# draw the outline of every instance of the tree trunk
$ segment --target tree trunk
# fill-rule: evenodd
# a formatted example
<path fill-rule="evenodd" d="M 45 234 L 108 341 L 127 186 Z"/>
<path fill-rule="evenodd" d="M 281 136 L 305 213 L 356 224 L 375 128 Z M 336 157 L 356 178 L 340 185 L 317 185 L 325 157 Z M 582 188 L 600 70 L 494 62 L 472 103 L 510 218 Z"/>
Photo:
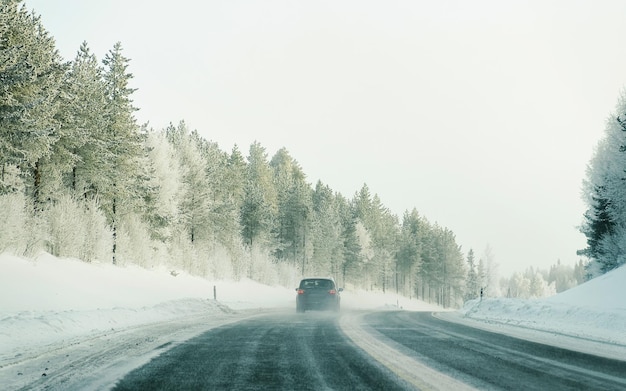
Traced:
<path fill-rule="evenodd" d="M 117 264 L 116 256 L 117 244 L 117 233 L 116 212 L 116 198 L 113 198 L 112 209 L 113 218 L 112 225 L 112 236 L 113 240 L 112 255 L 112 260 L 113 266 Z"/>
<path fill-rule="evenodd" d="M 75 194 L 76 191 L 76 167 L 73 167 L 72 172 L 72 189 Z"/>
<path fill-rule="evenodd" d="M 33 191 L 33 195 L 35 213 L 40 211 L 40 195 L 41 179 L 41 175 L 40 164 L 37 160 L 33 169 L 34 186 Z"/>

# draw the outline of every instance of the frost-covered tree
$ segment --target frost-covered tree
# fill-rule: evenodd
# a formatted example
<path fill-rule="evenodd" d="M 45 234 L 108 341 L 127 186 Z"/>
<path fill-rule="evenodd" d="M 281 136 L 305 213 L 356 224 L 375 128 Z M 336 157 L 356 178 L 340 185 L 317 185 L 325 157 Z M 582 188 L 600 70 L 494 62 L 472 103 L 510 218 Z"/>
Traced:
<path fill-rule="evenodd" d="M 197 131 L 193 131 L 192 136 L 198 146 L 206 165 L 205 169 L 209 194 L 209 217 L 211 224 L 211 232 L 213 247 L 222 247 L 234 257 L 240 241 L 239 209 L 241 204 L 241 190 L 243 186 L 243 175 L 245 165 L 241 166 L 242 160 L 233 160 L 233 156 L 219 149 L 218 143 L 205 141 Z"/>
<path fill-rule="evenodd" d="M 267 159 L 267 153 L 260 143 L 256 142 L 250 146 L 244 191 L 244 197 L 241 208 L 240 216 L 244 243 L 250 247 L 257 245 L 267 248 L 276 249 L 274 235 L 278 209 L 277 193 L 274 184 L 272 170 Z"/>
<path fill-rule="evenodd" d="M 373 235 L 376 224 L 377 215 L 374 209 L 373 200 L 368 186 L 365 183 L 360 190 L 355 194 L 352 200 L 352 207 L 354 215 L 356 219 L 356 233 L 361 250 L 359 270 L 359 275 L 360 279 L 359 283 L 367 287 L 372 288 L 376 285 L 378 279 L 376 275 L 377 270 L 376 259 L 376 252 Z"/>
<path fill-rule="evenodd" d="M 396 276 L 398 280 L 396 284 L 399 291 L 411 296 L 420 288 L 417 285 L 416 276 L 422 262 L 421 255 L 423 238 L 425 234 L 425 225 L 422 218 L 415 208 L 409 213 L 407 210 L 404 214 L 400 231 L 400 235 L 396 257 L 397 262 L 396 271 Z"/>
<path fill-rule="evenodd" d="M 246 162 L 237 145 L 235 145 L 232 149 L 227 161 L 224 181 L 221 185 L 225 194 L 225 197 L 233 207 L 235 210 L 235 215 L 239 217 L 239 211 L 243 202 L 246 174 Z"/>
<path fill-rule="evenodd" d="M 589 270 L 592 275 L 604 273 L 626 263 L 626 121 L 626 96 L 622 93 L 614 113 L 608 118 L 603 139 L 599 143 L 588 166 L 586 179 L 583 184 L 583 197 L 588 206 L 581 229 L 587 238 L 587 247 L 578 252 L 590 258 Z"/>
<path fill-rule="evenodd" d="M 104 137 L 106 141 L 107 163 L 102 166 L 95 187 L 103 206 L 113 233 L 113 263 L 117 263 L 117 237 L 122 217 L 136 210 L 144 199 L 139 193 L 141 176 L 140 161 L 143 156 L 143 137 L 137 124 L 133 113 L 137 110 L 133 105 L 132 94 L 136 91 L 128 85 L 133 76 L 128 70 L 130 60 L 123 55 L 122 44 L 118 42 L 106 55 L 103 61 L 105 67 L 104 75 L 106 102 Z"/>
<path fill-rule="evenodd" d="M 364 283 L 373 287 L 378 287 L 384 291 L 395 284 L 394 272 L 399 230 L 399 224 L 396 217 L 382 203 L 378 195 L 371 195 L 368 185 L 364 184 L 360 191 L 355 194 L 352 202 L 355 215 L 364 230 L 360 233 L 361 243 L 363 254 L 362 275 L 364 279 Z"/>
<path fill-rule="evenodd" d="M 548 272 L 529 267 L 524 273 L 515 272 L 510 279 L 503 279 L 501 282 L 501 286 L 507 293 L 507 297 L 514 298 L 520 298 L 524 299 L 548 297 L 556 294 L 555 283 L 548 281 Z"/>
<path fill-rule="evenodd" d="M 496 297 L 501 295 L 500 287 L 498 283 L 499 277 L 498 265 L 495 260 L 495 255 L 490 245 L 487 245 L 484 250 L 479 260 L 478 271 L 479 279 L 485 296 Z"/>
<path fill-rule="evenodd" d="M 191 136 L 185 122 L 181 121 L 177 127 L 170 126 L 167 130 L 167 136 L 174 148 L 179 161 L 180 183 L 178 198 L 178 220 L 179 228 L 187 239 L 192 245 L 202 241 L 210 240 L 211 223 L 210 218 L 211 200 L 206 168 L 207 164 L 198 146 Z"/>
<path fill-rule="evenodd" d="M 46 198 L 55 202 L 69 191 L 76 197 L 84 196 L 88 185 L 106 162 L 101 133 L 105 126 L 103 119 L 105 112 L 104 82 L 95 56 L 91 52 L 84 41 L 64 78 L 59 96 L 55 118 L 58 124 L 55 130 L 55 142 L 51 147 L 51 153 L 41 159 L 41 191 Z M 95 164 L 96 148 L 99 148 L 100 161 Z"/>
<path fill-rule="evenodd" d="M 473 249 L 470 249 L 467 255 L 468 271 L 467 275 L 466 292 L 465 300 L 470 300 L 478 298 L 480 294 L 480 283 L 477 268 L 476 261 Z"/>
<path fill-rule="evenodd" d="M 377 264 L 379 269 L 377 273 L 383 292 L 396 287 L 397 279 L 395 278 L 396 266 L 395 262 L 399 237 L 399 223 L 397 217 L 388 208 L 384 206 L 381 199 L 376 194 L 373 199 L 378 222 L 373 232 L 373 236 L 376 249 Z"/>
<path fill-rule="evenodd" d="M 102 70 L 95 55 L 90 50 L 86 42 L 83 42 L 75 58 L 71 64 L 71 68 L 66 79 L 66 96 L 63 102 L 60 115 L 64 127 L 73 138 L 72 142 L 66 144 L 65 148 L 68 153 L 76 158 L 66 160 L 70 171 L 67 181 L 67 185 L 76 197 L 87 199 L 94 197 L 101 171 L 108 163 L 109 158 L 106 134 L 106 123 L 107 99 Z"/>
<path fill-rule="evenodd" d="M 437 224 L 429 224 L 426 220 L 424 224 L 425 230 L 421 243 L 421 265 L 417 274 L 417 282 L 419 289 L 416 293 L 425 300 L 445 306 L 459 305 L 463 299 L 466 275 L 463 256 L 460 246 L 456 242 L 455 236 L 452 231 Z"/>
<path fill-rule="evenodd" d="M 439 304 L 445 307 L 450 307 L 458 304 L 462 301 L 465 284 L 466 272 L 461 248 L 456 242 L 454 233 L 450 230 L 446 228 L 442 228 L 435 225 L 436 228 L 434 233 L 436 246 L 435 251 L 437 255 L 437 260 L 431 267 L 430 285 L 435 291 L 435 296 Z"/>
<path fill-rule="evenodd" d="M 60 124 L 55 118 L 58 108 L 58 101 L 65 67 L 56 49 L 54 40 L 44 28 L 39 17 L 27 11 L 25 6 L 20 7 L 18 0 L 5 0 L 0 3 L 0 162 L 1 169 L 0 182 L 0 192 L 16 190 L 10 183 L 13 179 L 9 177 L 15 166 L 25 181 L 33 201 L 38 204 L 46 198 L 41 194 L 42 180 L 41 171 L 44 159 L 51 155 L 54 144 L 58 141 Z"/>
<path fill-rule="evenodd" d="M 28 211 L 26 207 L 26 198 L 24 194 L 20 192 L 13 192 L 5 194 L 0 194 L 0 221 L 4 222 L 0 226 L 0 253 L 7 251 L 13 251 L 19 253 L 25 253 L 25 236 L 27 236 L 26 227 L 26 223 L 28 216 Z"/>
<path fill-rule="evenodd" d="M 581 261 L 573 266 L 575 267 L 563 264 L 559 260 L 556 265 L 551 266 L 549 271 L 547 280 L 548 284 L 554 284 L 556 293 L 559 293 L 574 287 L 578 285 L 584 281 L 584 265 Z"/>
<path fill-rule="evenodd" d="M 507 297 L 514 298 L 528 298 L 530 290 L 530 280 L 521 273 L 515 272 L 510 279 L 508 283 L 507 290 Z"/>
<path fill-rule="evenodd" d="M 341 231 L 340 236 L 342 244 L 342 259 L 340 267 L 341 279 L 344 285 L 349 281 L 354 284 L 357 280 L 356 274 L 359 272 L 363 259 L 363 248 L 359 236 L 359 222 L 353 211 L 351 204 L 342 195 L 337 195 L 336 199 L 337 203 L 337 209 L 341 223 Z"/>
<path fill-rule="evenodd" d="M 275 234 L 278 242 L 276 253 L 278 259 L 289 261 L 300 265 L 303 275 L 307 262 L 306 250 L 310 242 L 308 236 L 310 228 L 312 207 L 311 202 L 311 190 L 304 173 L 296 160 L 291 157 L 285 148 L 281 148 L 272 158 L 270 163 L 273 173 L 273 180 L 277 195 L 278 211 L 276 230 Z"/>
<path fill-rule="evenodd" d="M 330 187 L 318 181 L 312 195 L 312 207 L 311 238 L 312 246 L 311 263 L 312 273 L 322 275 L 331 275 L 338 279 L 340 275 L 340 270 L 344 260 L 344 256 L 342 236 L 342 221 L 340 213 L 340 205 L 336 195 Z"/>
<path fill-rule="evenodd" d="M 243 205 L 247 166 L 245 160 L 236 144 L 231 151 L 227 158 L 223 181 L 220 185 L 223 192 L 225 213 L 229 216 L 232 216 L 232 232 L 227 233 L 230 238 L 227 242 L 232 255 L 231 261 L 235 278 L 243 276 L 247 268 L 245 256 L 245 250 L 243 245 L 242 230 L 240 213 Z"/>

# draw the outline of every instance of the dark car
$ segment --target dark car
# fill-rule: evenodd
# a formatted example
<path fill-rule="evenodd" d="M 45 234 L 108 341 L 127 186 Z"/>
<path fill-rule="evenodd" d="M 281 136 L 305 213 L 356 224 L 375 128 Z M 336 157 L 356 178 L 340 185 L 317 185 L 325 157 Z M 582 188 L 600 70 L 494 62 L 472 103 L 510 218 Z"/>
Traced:
<path fill-rule="evenodd" d="M 301 280 L 299 287 L 295 289 L 297 290 L 296 302 L 296 308 L 297 312 L 303 312 L 314 309 L 321 310 L 327 310 L 340 311 L 340 293 L 344 288 L 337 288 L 333 279 L 329 278 L 306 278 Z"/>

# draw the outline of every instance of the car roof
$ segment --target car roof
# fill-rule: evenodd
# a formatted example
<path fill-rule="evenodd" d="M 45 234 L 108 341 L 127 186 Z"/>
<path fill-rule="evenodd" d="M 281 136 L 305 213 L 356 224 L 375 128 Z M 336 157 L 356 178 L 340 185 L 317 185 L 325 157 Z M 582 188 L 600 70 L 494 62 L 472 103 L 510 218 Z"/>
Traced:
<path fill-rule="evenodd" d="M 304 277 L 306 278 L 302 278 L 301 281 L 310 280 L 329 280 L 334 282 L 334 279 L 331 277 Z"/>

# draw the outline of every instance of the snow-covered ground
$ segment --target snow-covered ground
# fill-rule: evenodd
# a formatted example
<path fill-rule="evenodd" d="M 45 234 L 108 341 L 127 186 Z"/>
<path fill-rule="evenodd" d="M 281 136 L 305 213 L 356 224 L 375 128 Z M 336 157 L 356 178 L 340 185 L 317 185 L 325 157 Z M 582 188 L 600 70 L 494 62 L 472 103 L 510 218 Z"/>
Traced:
<path fill-rule="evenodd" d="M 622 267 L 564 292 L 548 298 L 529 300 L 498 298 L 489 298 L 467 302 L 461 310 L 455 313 L 443 314 L 441 317 L 508 334 L 523 338 L 626 361 L 626 267 Z"/>
<path fill-rule="evenodd" d="M 131 368 L 140 365 L 165 347 L 226 323 L 280 309 L 295 310 L 295 293 L 293 288 L 270 287 L 251 281 L 211 281 L 168 270 L 146 270 L 135 266 L 123 267 L 56 258 L 44 253 L 32 261 L 1 253 L 0 258 L 0 384 L 9 389 L 18 389 L 24 386 L 63 390 L 67 385 L 89 384 L 91 388 L 105 388 Z M 538 300 L 487 299 L 467 303 L 463 310 L 441 314 L 444 318 L 548 343 L 556 344 L 626 360 L 626 268 L 621 268 L 554 297 Z M 406 310 L 440 311 L 439 307 L 394 295 L 368 292 L 353 292 L 348 290 L 342 293 L 342 308 L 357 309 L 402 308 Z"/>

